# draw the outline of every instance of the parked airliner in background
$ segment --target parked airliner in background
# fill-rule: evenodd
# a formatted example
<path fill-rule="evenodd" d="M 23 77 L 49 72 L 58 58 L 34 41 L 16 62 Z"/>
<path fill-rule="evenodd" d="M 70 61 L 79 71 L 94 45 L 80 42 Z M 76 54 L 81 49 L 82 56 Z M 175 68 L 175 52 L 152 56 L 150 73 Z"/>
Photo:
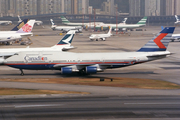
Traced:
<path fill-rule="evenodd" d="M 44 22 L 35 20 L 35 25 L 38 25 L 39 26 L 43 24 L 43 23 Z M 19 19 L 18 23 L 20 23 L 22 21 L 19 15 L 18 14 L 18 19 Z"/>
<path fill-rule="evenodd" d="M 101 25 L 105 24 L 102 22 L 96 22 L 82 23 L 73 23 L 71 22 L 63 16 L 61 16 L 62 23 L 66 25 L 75 26 L 84 26 L 82 27 L 91 28 L 89 27 L 94 28 L 94 24 L 96 26 L 97 24 L 98 26 Z"/>
<path fill-rule="evenodd" d="M 32 31 L 34 24 L 35 20 L 31 20 L 29 21 L 26 19 L 21 22 L 23 23 L 18 24 L 18 28 L 16 25 L 16 27 L 11 30 L 13 31 L 0 31 L 0 42 L 4 42 L 11 41 L 17 39 L 19 39 L 25 37 L 31 36 L 33 35 L 31 31 Z M 25 25 L 24 22 L 27 22 Z"/>
<path fill-rule="evenodd" d="M 124 30 L 137 28 L 142 27 L 146 25 L 147 17 L 145 17 L 143 18 L 136 24 L 121 24 L 123 23 L 115 24 L 108 24 L 98 25 L 97 24 L 96 29 L 99 29 L 103 27 L 103 29 L 107 29 L 110 25 L 114 31 L 114 29 L 119 29 L 117 30 L 122 29 Z"/>
<path fill-rule="evenodd" d="M 21 75 L 23 75 L 23 69 L 32 70 L 61 70 L 62 75 L 63 74 L 70 74 L 74 72 L 77 72 L 81 74 L 91 74 L 104 71 L 106 69 L 118 68 L 125 67 L 142 63 L 146 62 L 163 58 L 167 57 L 166 56 L 172 54 L 168 51 L 166 51 L 169 42 L 172 34 L 174 31 L 175 27 L 167 27 L 154 37 L 146 44 L 136 52 L 123 52 L 101 53 L 81 53 L 63 52 L 46 50 L 42 51 L 28 51 L 18 52 L 15 54 L 5 58 L 1 60 L 1 63 L 8 66 L 19 69 L 22 71 Z M 70 36 L 73 35 L 72 33 Z"/>
<path fill-rule="evenodd" d="M 180 34 L 172 34 L 171 40 L 173 43 L 176 39 L 177 40 L 180 42 Z M 161 27 L 162 31 L 164 28 L 162 25 Z"/>
<path fill-rule="evenodd" d="M 51 28 L 53 30 L 57 30 L 65 32 L 67 32 L 71 30 L 76 30 L 78 32 L 82 32 L 82 27 L 80 26 L 59 26 L 55 25 L 55 22 L 54 24 L 53 19 L 50 19 L 52 25 Z"/>
<path fill-rule="evenodd" d="M 180 25 L 180 23 L 179 19 L 177 15 L 175 15 L 176 20 L 175 25 Z"/>
<path fill-rule="evenodd" d="M 12 21 L 0 21 L 0 24 L 3 25 L 11 25 L 12 23 Z"/>
<path fill-rule="evenodd" d="M 111 35 L 112 27 L 110 27 L 108 33 L 106 34 L 92 34 L 89 38 L 91 39 L 89 40 L 94 40 L 98 41 L 100 39 L 104 41 L 106 40 L 106 38 L 110 37 L 112 34 Z"/>

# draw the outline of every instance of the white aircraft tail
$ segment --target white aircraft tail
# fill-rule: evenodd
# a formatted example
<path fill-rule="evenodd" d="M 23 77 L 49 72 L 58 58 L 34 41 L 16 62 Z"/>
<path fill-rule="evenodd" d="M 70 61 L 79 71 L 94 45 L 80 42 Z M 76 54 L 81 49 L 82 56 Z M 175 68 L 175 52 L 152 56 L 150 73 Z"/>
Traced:
<path fill-rule="evenodd" d="M 126 24 L 126 22 L 128 18 L 124 18 L 122 22 L 119 24 Z"/>
<path fill-rule="evenodd" d="M 17 33 L 30 33 L 32 31 L 35 21 L 36 20 L 29 20 L 28 22 L 17 31 Z"/>
<path fill-rule="evenodd" d="M 71 30 L 69 31 L 68 31 L 66 35 L 55 45 L 50 48 L 62 48 L 62 45 L 66 45 L 67 46 L 63 48 L 66 49 L 66 50 L 69 49 L 71 49 L 75 47 L 71 47 L 71 43 L 75 34 L 75 31 L 77 30 Z"/>
<path fill-rule="evenodd" d="M 111 31 L 112 33 L 112 28 L 111 25 L 107 34 L 110 35 L 112 35 Z"/>
<path fill-rule="evenodd" d="M 54 24 L 55 25 L 52 18 L 51 20 L 50 18 L 50 21 L 53 27 Z"/>
<path fill-rule="evenodd" d="M 18 14 L 18 20 L 19 18 L 18 23 L 22 21 L 22 20 Z"/>
<path fill-rule="evenodd" d="M 175 15 L 176 21 L 177 23 L 179 20 L 179 19 L 177 15 Z"/>

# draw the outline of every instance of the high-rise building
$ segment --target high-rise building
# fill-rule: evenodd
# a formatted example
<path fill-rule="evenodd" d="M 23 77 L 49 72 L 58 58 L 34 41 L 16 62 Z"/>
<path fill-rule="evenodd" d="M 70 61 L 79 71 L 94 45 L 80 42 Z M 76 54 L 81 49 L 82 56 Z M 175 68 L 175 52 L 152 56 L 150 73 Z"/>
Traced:
<path fill-rule="evenodd" d="M 58 13 L 75 14 L 86 14 L 88 13 L 89 1 L 90 0 L 0 0 L 0 16 L 14 16 L 21 15 L 19 16 L 36 15 L 45 14 Z"/>
<path fill-rule="evenodd" d="M 116 13 L 116 7 L 118 7 L 114 5 L 114 0 L 107 0 L 107 2 L 103 2 L 102 5 L 102 10 L 104 14 L 113 15 L 117 14 Z"/>
<path fill-rule="evenodd" d="M 180 14 L 180 10 L 179 6 L 180 4 L 180 0 L 129 0 L 129 8 L 130 16 L 154 16 L 169 15 Z"/>

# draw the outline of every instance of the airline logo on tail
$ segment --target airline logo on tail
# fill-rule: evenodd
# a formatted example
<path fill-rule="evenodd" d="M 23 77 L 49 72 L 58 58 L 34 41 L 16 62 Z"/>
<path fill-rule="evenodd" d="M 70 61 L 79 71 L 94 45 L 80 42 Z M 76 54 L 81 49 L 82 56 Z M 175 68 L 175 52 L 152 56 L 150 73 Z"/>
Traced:
<path fill-rule="evenodd" d="M 32 30 L 32 26 L 28 24 L 25 24 L 22 28 L 24 32 L 30 32 Z"/>
<path fill-rule="evenodd" d="M 141 19 L 137 24 L 144 24 L 145 26 L 147 19 L 147 17 L 145 17 Z"/>
<path fill-rule="evenodd" d="M 172 34 L 174 31 L 175 27 L 167 27 L 165 28 L 157 35 L 153 38 L 139 50 L 137 51 L 140 52 L 149 52 L 162 51 L 166 51 L 168 45 L 170 41 Z"/>
<path fill-rule="evenodd" d="M 31 32 L 35 22 L 35 20 L 31 20 L 29 21 L 21 28 L 16 32 L 18 33 L 30 33 Z"/>
<path fill-rule="evenodd" d="M 70 44 L 74 36 L 74 34 L 66 34 L 63 38 L 57 45 Z"/>
<path fill-rule="evenodd" d="M 65 23 L 71 23 L 63 16 L 61 16 L 62 22 Z"/>

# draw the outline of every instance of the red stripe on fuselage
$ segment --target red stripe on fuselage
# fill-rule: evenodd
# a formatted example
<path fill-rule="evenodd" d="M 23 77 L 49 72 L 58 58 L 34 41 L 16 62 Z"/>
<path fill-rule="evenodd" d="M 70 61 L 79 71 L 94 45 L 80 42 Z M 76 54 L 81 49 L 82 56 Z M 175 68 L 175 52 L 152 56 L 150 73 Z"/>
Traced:
<path fill-rule="evenodd" d="M 154 39 L 154 41 L 157 45 L 158 47 L 162 49 L 166 49 L 166 48 L 161 41 L 168 33 L 161 33 L 158 37 Z"/>
<path fill-rule="evenodd" d="M 78 63 L 76 62 L 74 63 L 8 63 L 5 65 L 37 65 L 50 64 L 55 64 L 53 65 L 58 64 L 68 64 L 66 65 L 70 64 L 71 66 L 71 64 L 75 65 L 88 64 L 86 65 L 91 64 L 116 64 L 120 63 L 118 64 L 126 63 L 130 63 L 128 62 L 82 62 Z"/>

